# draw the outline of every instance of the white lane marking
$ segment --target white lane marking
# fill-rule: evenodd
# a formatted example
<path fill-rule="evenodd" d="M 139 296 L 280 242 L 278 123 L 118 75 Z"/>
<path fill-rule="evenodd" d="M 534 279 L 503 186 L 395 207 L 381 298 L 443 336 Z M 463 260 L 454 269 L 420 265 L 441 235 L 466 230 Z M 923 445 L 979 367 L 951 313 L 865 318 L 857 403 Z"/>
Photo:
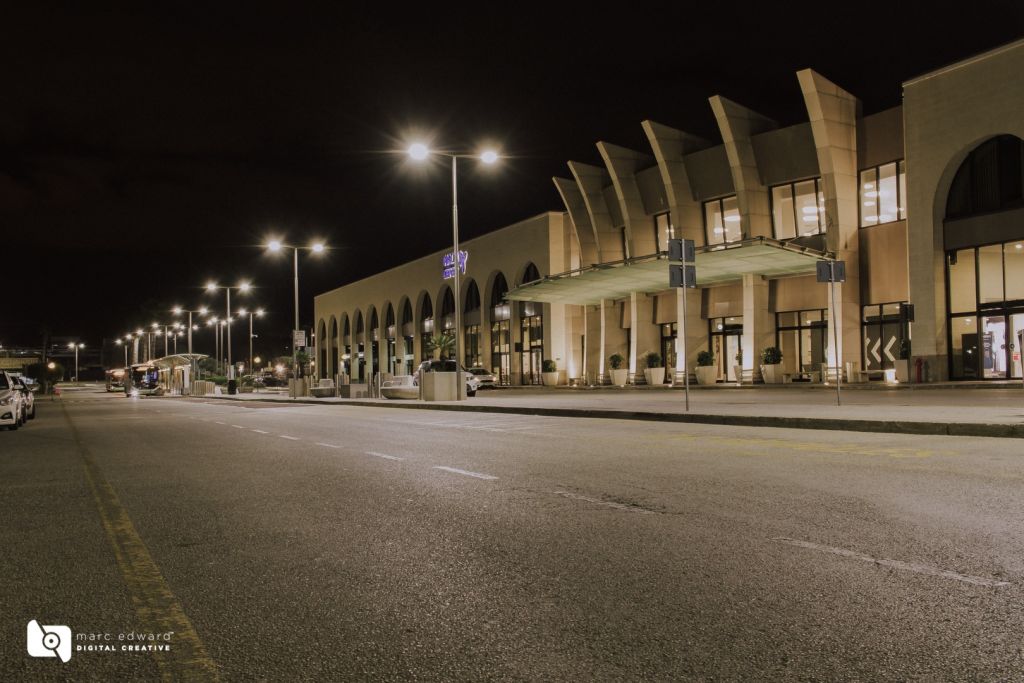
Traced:
<path fill-rule="evenodd" d="M 230 426 L 234 427 L 232 428 L 245 429 L 245 427 L 241 425 L 237 425 L 233 424 Z"/>
<path fill-rule="evenodd" d="M 339 449 L 342 447 L 337 445 L 326 443 L 321 442 L 317 442 L 316 445 L 335 449 Z"/>
<path fill-rule="evenodd" d="M 859 560 L 891 568 L 955 580 L 970 584 L 988 587 L 1002 587 L 1010 585 L 1009 582 L 992 580 L 981 577 L 966 575 L 925 565 L 894 560 L 876 558 L 849 550 L 785 537 L 776 537 L 771 540 L 795 546 L 819 551 Z"/>
<path fill-rule="evenodd" d="M 215 421 L 216 424 L 222 425 L 226 425 L 227 423 L 220 421 Z"/>
<path fill-rule="evenodd" d="M 372 451 L 368 451 L 364 454 L 375 457 L 392 460 L 399 461 L 404 460 L 404 458 L 395 456 Z"/>
<path fill-rule="evenodd" d="M 487 480 L 496 480 L 498 477 L 490 475 L 468 471 L 456 468 L 441 466 L 434 466 L 434 469 L 437 469 L 472 477 Z"/>
<path fill-rule="evenodd" d="M 252 432 L 263 434 L 268 434 L 269 432 L 263 430 L 257 429 L 251 429 Z"/>
<path fill-rule="evenodd" d="M 279 434 L 280 438 L 297 441 L 302 439 L 299 438 L 301 437 L 297 437 L 285 435 L 280 435 Z"/>
<path fill-rule="evenodd" d="M 620 510 L 633 512 L 643 514 L 654 514 L 654 511 L 634 506 L 594 498 L 571 492 L 562 490 L 555 490 L 554 494 L 568 498 L 592 503 Z"/>

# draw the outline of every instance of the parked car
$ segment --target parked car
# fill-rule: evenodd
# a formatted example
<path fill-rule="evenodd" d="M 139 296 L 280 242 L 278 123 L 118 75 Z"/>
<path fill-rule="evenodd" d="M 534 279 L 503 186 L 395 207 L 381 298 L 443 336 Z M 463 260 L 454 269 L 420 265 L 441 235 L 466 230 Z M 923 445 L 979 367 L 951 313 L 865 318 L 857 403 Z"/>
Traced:
<path fill-rule="evenodd" d="M 477 380 L 480 389 L 493 388 L 497 386 L 498 380 L 496 376 L 490 371 L 485 368 L 479 366 L 475 366 L 468 369 L 468 372 L 472 373 Z"/>
<path fill-rule="evenodd" d="M 422 362 L 415 373 L 415 381 L 418 386 L 422 373 L 427 372 L 456 372 L 456 365 L 454 360 L 428 360 Z M 468 370 L 463 366 L 462 370 L 465 376 L 467 397 L 475 396 L 476 392 L 479 387 L 479 383 L 475 375 Z"/>
<path fill-rule="evenodd" d="M 14 384 L 22 394 L 22 409 L 24 420 L 30 420 L 35 418 L 36 412 L 34 401 L 34 391 L 27 378 L 20 376 L 14 376 L 12 379 Z"/>
<path fill-rule="evenodd" d="M 0 427 L 5 427 L 10 430 L 16 430 L 24 424 L 24 402 L 23 393 L 9 374 L 4 371 L 0 371 Z"/>

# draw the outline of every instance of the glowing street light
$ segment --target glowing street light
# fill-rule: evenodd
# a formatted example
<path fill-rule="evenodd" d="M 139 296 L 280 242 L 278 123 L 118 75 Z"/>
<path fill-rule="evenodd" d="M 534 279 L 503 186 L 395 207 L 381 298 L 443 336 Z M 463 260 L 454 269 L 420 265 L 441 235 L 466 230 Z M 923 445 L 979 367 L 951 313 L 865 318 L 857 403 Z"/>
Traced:
<path fill-rule="evenodd" d="M 252 285 L 248 282 L 242 282 L 235 286 L 221 286 L 211 280 L 206 286 L 206 292 L 213 292 L 219 289 L 224 289 L 226 293 L 226 321 L 232 320 L 231 309 L 231 300 L 230 293 L 233 288 L 242 293 L 246 293 L 250 291 Z M 231 334 L 230 325 L 227 325 L 227 335 L 226 344 L 228 371 L 228 379 L 234 379 L 234 370 L 232 364 Z"/>
<path fill-rule="evenodd" d="M 284 249 L 293 249 L 293 257 L 294 299 L 294 322 L 292 346 L 293 350 L 293 369 L 294 379 L 298 380 L 297 353 L 297 346 L 294 339 L 301 333 L 299 317 L 299 287 L 298 254 L 300 249 L 311 251 L 316 254 L 322 254 L 327 248 L 322 242 L 317 241 L 306 247 L 301 247 L 285 244 L 277 239 L 270 239 L 265 246 L 271 252 L 277 253 Z M 297 383 L 296 389 L 289 392 L 293 398 L 297 398 Z"/>
<path fill-rule="evenodd" d="M 468 159 L 476 159 L 485 164 L 492 165 L 501 158 L 496 150 L 486 149 L 477 154 L 460 154 L 429 149 L 424 143 L 418 142 L 408 147 L 407 154 L 415 161 L 423 161 L 433 154 L 446 157 L 451 160 L 453 249 L 454 297 L 456 302 L 454 315 L 455 331 L 456 400 L 461 400 L 463 390 L 462 365 L 462 341 L 460 293 L 460 277 L 459 238 L 457 180 L 457 160 L 461 158 Z"/>
<path fill-rule="evenodd" d="M 79 369 L 79 359 L 78 355 L 79 349 L 85 347 L 85 343 L 78 343 L 72 342 L 68 344 L 68 348 L 74 350 L 75 358 L 75 365 L 74 382 L 77 383 L 78 381 Z"/>

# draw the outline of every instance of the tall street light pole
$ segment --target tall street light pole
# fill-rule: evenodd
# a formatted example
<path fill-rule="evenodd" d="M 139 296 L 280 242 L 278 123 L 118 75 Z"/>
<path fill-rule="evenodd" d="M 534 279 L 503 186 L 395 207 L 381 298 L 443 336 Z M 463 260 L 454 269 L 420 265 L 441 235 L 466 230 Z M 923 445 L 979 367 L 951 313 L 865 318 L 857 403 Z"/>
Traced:
<path fill-rule="evenodd" d="M 423 161 L 433 154 L 449 157 L 451 161 L 453 250 L 452 255 L 455 309 L 454 322 L 456 381 L 456 400 L 461 400 L 464 392 L 462 374 L 462 341 L 460 283 L 461 268 L 465 265 L 460 257 L 457 185 L 457 159 L 462 158 L 477 159 L 488 165 L 494 164 L 500 156 L 494 150 L 486 150 L 479 154 L 459 154 L 441 151 L 431 150 L 423 143 L 416 143 L 409 146 L 408 153 L 414 161 Z"/>
<path fill-rule="evenodd" d="M 248 366 L 249 374 L 253 374 L 254 369 L 253 360 L 253 340 L 255 337 L 253 329 L 253 322 L 254 316 L 262 317 L 265 312 L 262 308 L 253 311 L 244 309 L 239 309 L 239 314 L 243 316 L 248 315 L 249 319 L 249 362 Z"/>
<path fill-rule="evenodd" d="M 197 313 L 204 316 L 208 314 L 208 309 L 205 307 L 195 310 L 187 310 L 177 305 L 172 311 L 176 315 L 180 315 L 184 313 L 188 313 L 188 325 L 187 334 L 188 352 L 191 356 L 193 352 L 192 341 L 193 321 L 192 314 Z"/>
<path fill-rule="evenodd" d="M 297 346 L 295 342 L 296 333 L 300 332 L 299 309 L 299 286 L 298 263 L 298 253 L 300 249 L 305 249 L 318 254 L 324 252 L 326 248 L 322 242 L 316 242 L 308 247 L 301 247 L 285 244 L 275 239 L 267 242 L 267 250 L 277 253 L 283 249 L 293 249 L 294 313 L 294 321 L 292 345 L 293 350 L 292 359 L 293 376 L 296 382 L 298 378 L 297 355 Z M 297 398 L 297 383 L 296 390 L 292 392 L 292 398 Z"/>
<path fill-rule="evenodd" d="M 69 343 L 68 348 L 74 350 L 75 365 L 74 382 L 77 383 L 79 374 L 79 357 L 78 353 L 80 348 L 84 348 L 86 344 L 82 343 Z"/>
<path fill-rule="evenodd" d="M 232 365 L 231 331 L 230 324 L 232 319 L 231 312 L 231 290 L 235 289 L 242 293 L 246 293 L 250 290 L 251 286 L 249 282 L 243 282 L 236 286 L 221 286 L 213 282 L 209 282 L 206 287 L 207 291 L 210 292 L 220 289 L 224 289 L 226 294 L 226 346 L 228 369 L 228 379 L 234 379 L 234 369 Z"/>

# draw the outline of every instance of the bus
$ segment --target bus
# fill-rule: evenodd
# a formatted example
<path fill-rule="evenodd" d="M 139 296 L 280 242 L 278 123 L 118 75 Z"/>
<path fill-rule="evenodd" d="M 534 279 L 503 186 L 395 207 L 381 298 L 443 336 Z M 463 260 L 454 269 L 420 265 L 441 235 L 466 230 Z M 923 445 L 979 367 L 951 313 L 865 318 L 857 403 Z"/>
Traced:
<path fill-rule="evenodd" d="M 158 367 L 151 363 L 131 365 L 130 371 L 124 383 L 124 389 L 127 396 L 159 396 L 164 394 L 164 387 L 160 380 L 160 372 Z"/>
<path fill-rule="evenodd" d="M 117 392 L 124 389 L 124 378 L 126 373 L 126 369 L 114 369 L 106 371 L 106 392 Z"/>

